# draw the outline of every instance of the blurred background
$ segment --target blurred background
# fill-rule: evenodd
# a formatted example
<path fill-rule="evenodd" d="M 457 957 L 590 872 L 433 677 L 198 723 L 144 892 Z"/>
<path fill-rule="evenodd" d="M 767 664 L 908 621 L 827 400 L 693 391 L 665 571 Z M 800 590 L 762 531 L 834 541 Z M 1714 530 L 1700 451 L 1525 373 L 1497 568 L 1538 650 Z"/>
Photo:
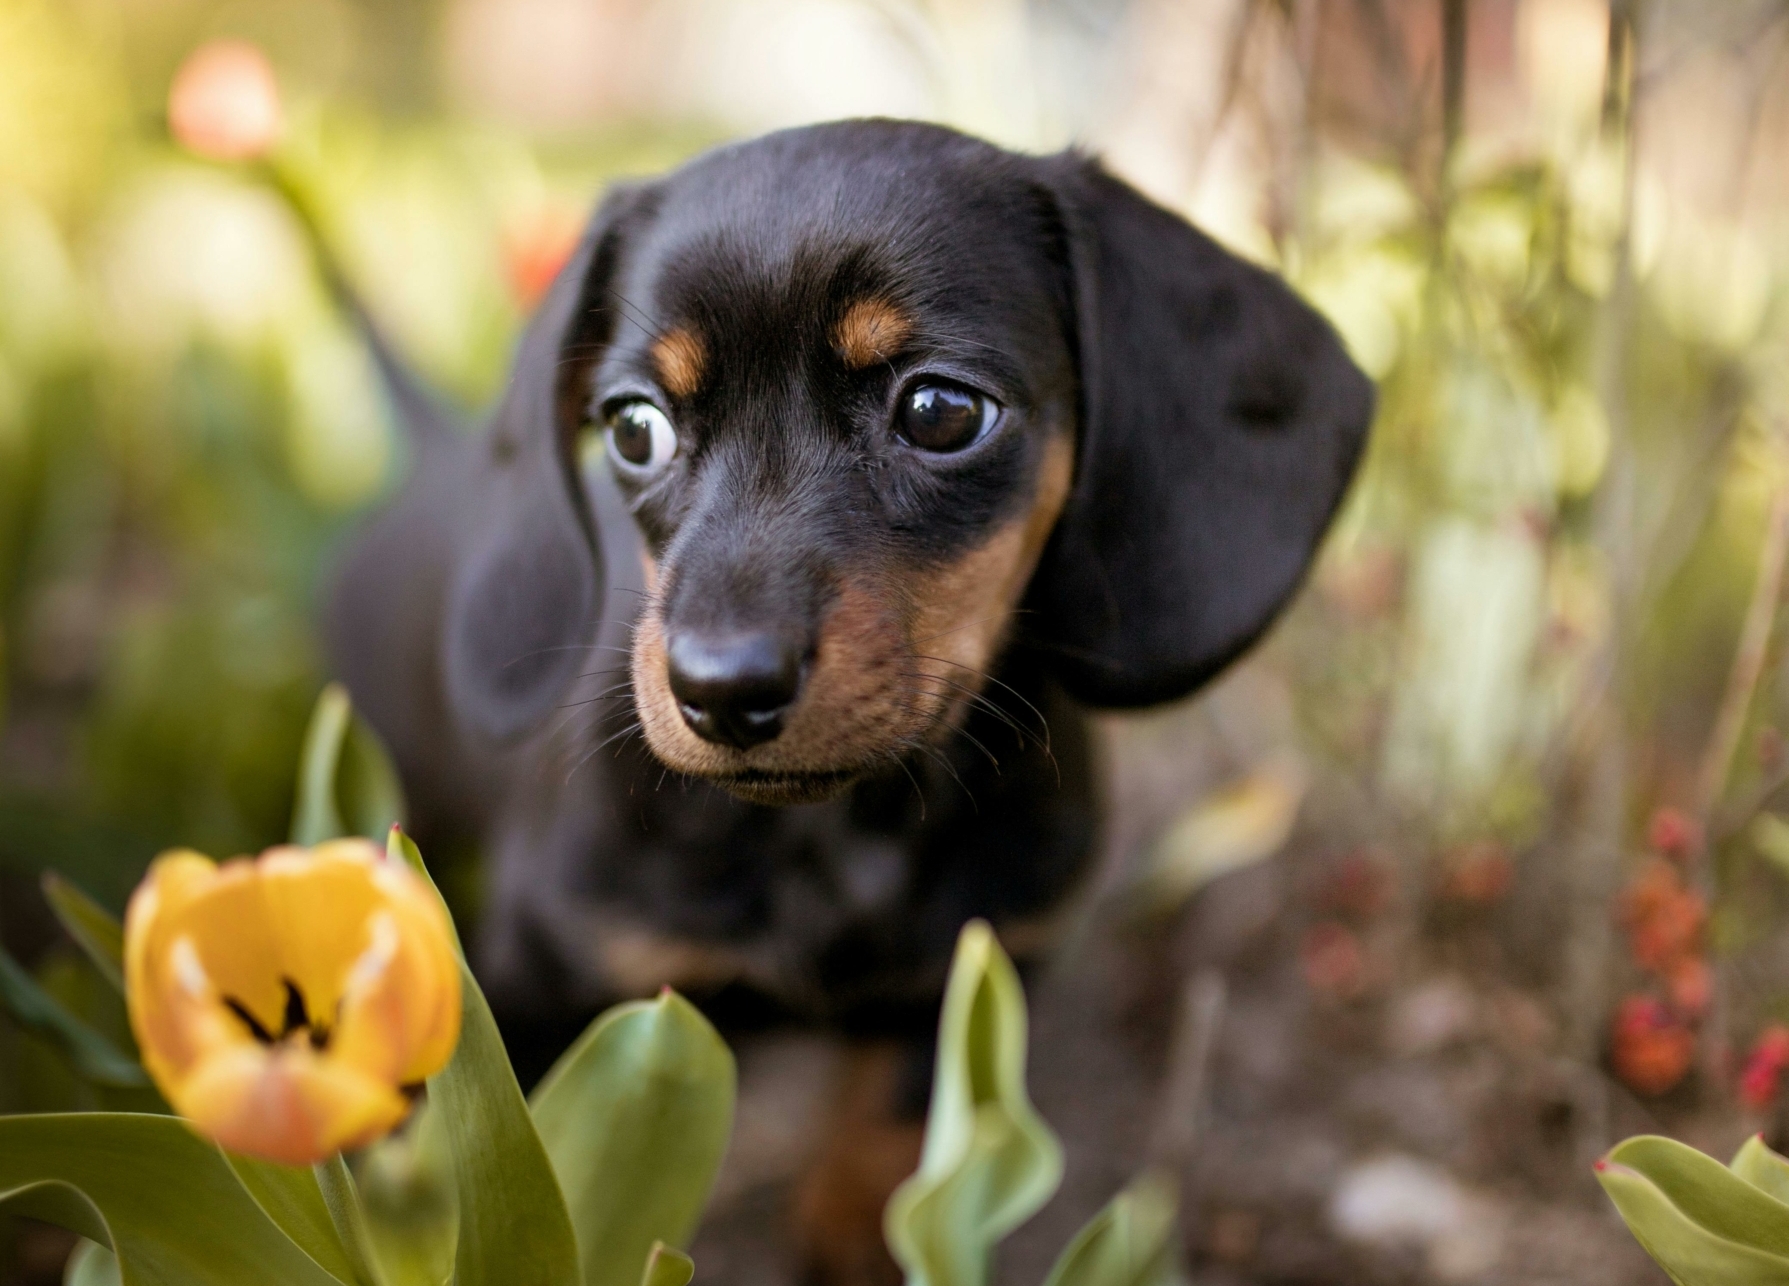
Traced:
<path fill-rule="evenodd" d="M 283 153 L 352 274 L 410 358 L 453 399 L 478 407 L 499 387 L 518 328 L 611 177 L 657 172 L 714 143 L 800 122 L 867 113 L 929 118 L 1029 151 L 1080 145 L 1240 253 L 1276 267 L 1329 316 L 1382 392 L 1369 460 L 1304 597 L 1265 647 L 1195 702 L 1144 716 L 1102 719 L 1113 813 L 1106 873 L 1085 933 L 1034 993 L 1038 1103 L 1069 1139 L 1069 1184 L 1005 1258 L 1003 1281 L 1034 1283 L 1071 1227 L 1146 1159 L 1180 1169 L 1189 1257 L 1198 1283 L 1663 1282 L 1607 1211 L 1588 1165 L 1623 1134 L 1660 1129 L 1724 1154 L 1752 1130 L 1784 1142 L 1789 995 L 1789 659 L 1778 626 L 1789 518 L 1789 5 L 1780 0 L 271 0 L 0 0 L 0 940 L 51 990 L 122 1040 L 121 1018 L 44 914 L 36 877 L 60 869 L 116 909 L 159 847 L 255 852 L 287 831 L 299 737 L 324 676 L 312 624 L 333 551 L 401 476 L 402 461 L 366 356 L 333 311 L 287 209 L 247 176 L 180 151 L 167 134 L 168 86 L 183 58 L 219 37 L 253 42 L 281 83 Z M 829 1053 L 809 1036 L 747 1052 L 742 1133 L 698 1257 L 701 1283 L 786 1281 L 762 1228 L 799 1159 Z M 0 1112 L 95 1106 L 95 1095 L 50 1047 L 0 1016 Z M 67 1241 L 24 1225 L 0 1233 L 0 1281 L 56 1281 Z M 450 872 L 456 910 L 477 915 L 476 859 Z"/>

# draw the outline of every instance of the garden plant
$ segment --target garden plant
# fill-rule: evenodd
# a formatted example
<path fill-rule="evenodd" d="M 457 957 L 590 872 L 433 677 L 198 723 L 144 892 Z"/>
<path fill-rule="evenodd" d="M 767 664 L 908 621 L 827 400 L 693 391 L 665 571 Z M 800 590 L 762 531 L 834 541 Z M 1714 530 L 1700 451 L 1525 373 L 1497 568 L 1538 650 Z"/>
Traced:
<path fill-rule="evenodd" d="M 69 933 L 126 994 L 142 1067 L 40 989 L 7 958 L 7 1008 L 58 1043 L 96 1084 L 158 1090 L 172 1109 L 35 1114 L 0 1118 L 0 1211 L 35 1216 L 83 1235 L 65 1278 L 70 1286 L 267 1282 L 272 1286 L 424 1286 L 535 1282 L 548 1286 L 683 1286 L 695 1270 L 680 1249 L 694 1232 L 726 1149 L 736 1096 L 733 1055 L 702 1014 L 672 990 L 601 1014 L 526 1099 L 416 846 L 394 821 L 383 849 L 342 829 L 402 809 L 385 753 L 333 685 L 318 700 L 301 768 L 292 844 L 219 865 L 189 850 L 162 854 L 136 891 L 122 925 L 69 883 L 50 881 L 46 891 Z M 982 1286 L 997 1243 L 1050 1198 L 1062 1176 L 1061 1148 L 1025 1093 L 1026 1010 L 1017 972 L 987 925 L 965 927 L 950 972 L 922 1165 L 889 1203 L 887 1237 L 912 1286 Z M 1158 1286 L 1178 1279 L 1173 1192 L 1163 1180 L 1148 1176 L 1114 1199 L 1064 1250 L 1048 1286 Z"/>

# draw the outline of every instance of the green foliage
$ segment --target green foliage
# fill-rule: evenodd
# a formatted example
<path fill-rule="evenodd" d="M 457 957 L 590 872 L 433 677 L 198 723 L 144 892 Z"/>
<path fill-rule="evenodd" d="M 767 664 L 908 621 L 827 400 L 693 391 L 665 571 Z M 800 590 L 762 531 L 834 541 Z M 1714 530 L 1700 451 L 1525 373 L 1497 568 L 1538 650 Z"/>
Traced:
<path fill-rule="evenodd" d="M 345 688 L 333 683 L 324 688 L 317 701 L 301 753 L 291 837 L 294 844 L 311 845 L 342 835 L 381 837 L 404 820 L 404 800 L 396 772 L 378 737 L 355 713 Z"/>
<path fill-rule="evenodd" d="M 889 1246 L 906 1273 L 907 1286 L 980 1286 L 988 1280 L 993 1247 L 1046 1203 L 1062 1179 L 1061 1145 L 1028 1100 L 1025 1083 L 1027 1015 L 1019 976 L 988 925 L 976 920 L 963 928 L 953 961 L 940 1023 L 935 1078 L 920 1169 L 892 1196 L 884 1218 Z M 1172 1188 L 1160 1178 L 1145 1177 L 1114 1199 L 1069 1243 L 1046 1286 L 1164 1286 L 1179 1279 Z"/>
<path fill-rule="evenodd" d="M 64 1277 L 65 1286 L 121 1286 L 121 1273 L 116 1256 L 106 1246 L 83 1238 L 71 1255 Z"/>
<path fill-rule="evenodd" d="M 892 1195 L 885 1218 L 889 1245 L 912 1286 L 981 1286 L 987 1279 L 994 1244 L 1038 1210 L 1061 1182 L 1062 1158 L 1059 1142 L 1032 1107 L 1025 1088 L 1026 1012 L 1018 974 L 985 922 L 972 922 L 958 940 L 940 1022 L 937 1062 L 920 1169 Z"/>
<path fill-rule="evenodd" d="M 332 1212 L 320 1185 L 319 1176 L 311 1170 L 226 1154 L 226 1158 L 236 1177 L 262 1210 L 296 1245 L 333 1276 L 350 1283 L 356 1277 L 343 1243 L 338 1237 Z"/>
<path fill-rule="evenodd" d="M 103 977 L 122 994 L 124 989 L 123 970 L 123 931 L 118 920 L 73 883 L 56 872 L 44 872 L 41 887 L 46 901 L 71 939 L 80 947 Z"/>
<path fill-rule="evenodd" d="M 1728 1168 L 1683 1143 L 1657 1136 L 1637 1136 L 1616 1146 L 1598 1167 L 1598 1177 L 1637 1240 L 1680 1286 L 1764 1286 L 1789 1280 L 1789 1164 L 1755 1137 L 1747 1141 Z"/>
<path fill-rule="evenodd" d="M 1158 1286 L 1178 1279 L 1175 1246 L 1175 1194 L 1173 1186 L 1159 1176 L 1145 1175 L 1121 1193 L 1076 1235 L 1057 1262 L 1044 1286 Z"/>
<path fill-rule="evenodd" d="M 622 1005 L 600 1018 L 558 1062 L 533 1095 L 531 1110 L 578 1233 L 583 1286 L 635 1286 L 633 1269 L 657 1244 L 682 1245 L 692 1234 L 719 1169 L 733 1122 L 735 1072 L 733 1056 L 713 1029 L 687 1001 L 668 990 L 653 1001 Z"/>
<path fill-rule="evenodd" d="M 655 1243 L 649 1255 L 644 1273 L 641 1279 L 641 1286 L 687 1286 L 694 1274 L 694 1264 L 691 1258 L 661 1243 Z"/>
<path fill-rule="evenodd" d="M 453 1158 L 453 1173 L 461 1204 L 455 1267 L 458 1286 L 501 1286 L 519 1279 L 568 1286 L 578 1277 L 578 1248 L 571 1221 L 544 1146 L 533 1125 L 489 1009 L 470 972 L 462 964 L 464 1006 L 460 1042 L 449 1065 L 429 1082 L 430 1098 L 441 1114 Z"/>
<path fill-rule="evenodd" d="M 43 1037 L 67 1057 L 77 1072 L 96 1085 L 132 1088 L 146 1086 L 148 1082 L 139 1064 L 116 1049 L 106 1038 L 60 1004 L 5 950 L 0 948 L 0 1007 L 25 1029 Z"/>
<path fill-rule="evenodd" d="M 338 1281 L 315 1262 L 264 1213 L 237 1178 L 223 1154 L 172 1117 L 105 1113 L 0 1117 L 0 1208 L 59 1224 L 116 1250 L 125 1286 L 239 1286 L 247 1281 L 277 1286 L 331 1286 Z"/>
<path fill-rule="evenodd" d="M 361 1157 L 355 1178 L 373 1254 L 387 1283 L 442 1283 L 451 1276 L 458 1239 L 458 1205 L 448 1139 L 437 1110 L 424 1103 L 407 1129 L 375 1144 Z"/>

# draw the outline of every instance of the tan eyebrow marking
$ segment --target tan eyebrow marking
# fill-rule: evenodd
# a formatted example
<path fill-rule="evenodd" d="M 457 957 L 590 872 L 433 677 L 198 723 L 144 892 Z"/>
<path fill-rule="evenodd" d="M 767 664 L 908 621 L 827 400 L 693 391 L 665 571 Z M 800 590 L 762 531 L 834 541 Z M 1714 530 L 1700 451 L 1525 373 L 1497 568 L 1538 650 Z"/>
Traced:
<path fill-rule="evenodd" d="M 858 300 L 849 307 L 835 329 L 833 336 L 835 349 L 848 367 L 855 370 L 886 360 L 898 352 L 912 332 L 913 324 L 910 318 L 896 306 L 884 300 L 871 298 Z"/>
<path fill-rule="evenodd" d="M 706 349 L 699 335 L 684 326 L 675 327 L 656 338 L 651 345 L 650 355 L 665 390 L 675 398 L 689 398 L 700 388 L 706 361 Z"/>

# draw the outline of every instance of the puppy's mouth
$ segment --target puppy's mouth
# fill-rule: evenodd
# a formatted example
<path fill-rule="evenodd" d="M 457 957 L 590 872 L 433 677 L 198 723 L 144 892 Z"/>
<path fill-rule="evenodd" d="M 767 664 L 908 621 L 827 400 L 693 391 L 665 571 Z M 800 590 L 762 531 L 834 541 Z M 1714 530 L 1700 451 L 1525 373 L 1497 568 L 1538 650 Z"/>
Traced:
<path fill-rule="evenodd" d="M 782 806 L 822 802 L 843 793 L 863 775 L 855 770 L 839 770 L 806 772 L 747 769 L 741 771 L 709 775 L 709 779 L 740 799 L 753 803 Z"/>

